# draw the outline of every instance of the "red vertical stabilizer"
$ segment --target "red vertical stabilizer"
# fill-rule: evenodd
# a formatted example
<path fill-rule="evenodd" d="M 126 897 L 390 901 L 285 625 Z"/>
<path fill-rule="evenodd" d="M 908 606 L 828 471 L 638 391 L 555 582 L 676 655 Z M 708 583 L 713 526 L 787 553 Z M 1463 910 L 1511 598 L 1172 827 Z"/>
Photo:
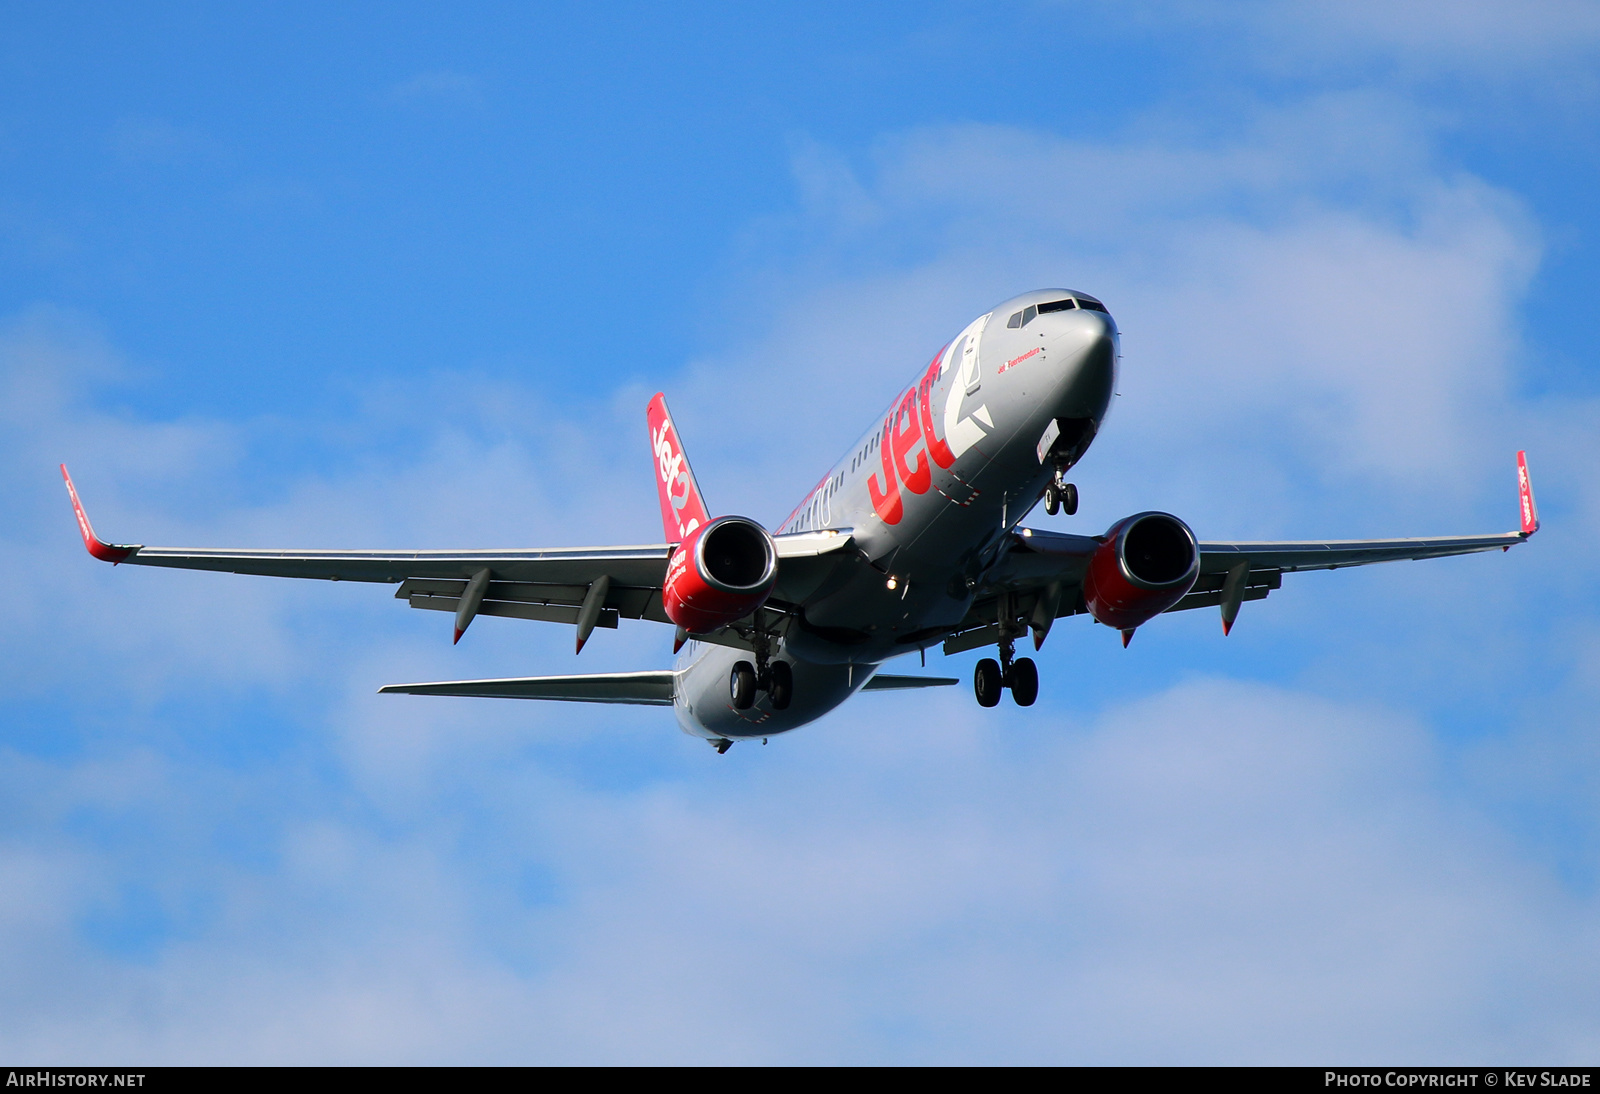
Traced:
<path fill-rule="evenodd" d="M 648 405 L 647 415 L 652 451 L 655 461 L 657 484 L 666 541 L 679 544 L 694 530 L 709 523 L 710 517 L 689 464 L 679 435 L 669 413 L 663 394 L 657 393 Z"/>

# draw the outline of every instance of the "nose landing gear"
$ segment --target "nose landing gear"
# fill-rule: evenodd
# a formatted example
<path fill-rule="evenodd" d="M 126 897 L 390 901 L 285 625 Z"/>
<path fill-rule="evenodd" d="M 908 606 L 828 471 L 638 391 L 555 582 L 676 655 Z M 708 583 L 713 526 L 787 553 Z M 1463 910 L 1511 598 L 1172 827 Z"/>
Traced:
<path fill-rule="evenodd" d="M 1001 692 L 1009 687 L 1016 705 L 1025 707 L 1033 705 L 1038 695 L 1038 674 L 1035 662 L 1030 658 L 1014 659 L 1014 642 L 1008 638 L 999 644 L 1000 661 L 985 657 L 976 664 L 974 678 L 974 690 L 979 706 L 994 707 L 999 703 Z"/>
<path fill-rule="evenodd" d="M 1053 517 L 1059 510 L 1064 510 L 1067 516 L 1076 515 L 1079 500 L 1077 487 L 1072 483 L 1062 483 L 1058 475 L 1057 479 L 1049 484 L 1045 490 L 1044 501 L 1046 512 Z"/>

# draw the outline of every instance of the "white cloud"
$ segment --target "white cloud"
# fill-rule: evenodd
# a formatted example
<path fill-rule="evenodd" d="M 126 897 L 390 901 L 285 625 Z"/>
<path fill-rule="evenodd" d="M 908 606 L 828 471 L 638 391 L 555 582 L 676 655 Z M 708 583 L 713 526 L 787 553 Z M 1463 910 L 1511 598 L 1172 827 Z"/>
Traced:
<path fill-rule="evenodd" d="M 147 965 L 95 957 L 65 930 L 80 900 L 131 869 L 113 858 L 51 858 L 12 835 L 7 872 L 40 877 L 5 937 L 6 1050 L 33 1059 L 388 1061 L 994 1061 L 1295 1062 L 1368 1053 L 1424 1060 L 1583 1059 L 1592 1049 L 1595 942 L 1582 928 L 1589 906 L 1525 862 L 1485 818 L 1438 793 L 1441 760 L 1422 727 L 1391 714 L 1221 681 L 1188 685 L 1043 734 L 1007 718 L 1031 743 L 1007 749 L 987 715 L 922 703 L 924 729 L 870 727 L 862 715 L 738 762 L 716 761 L 634 792 L 605 791 L 553 770 L 544 756 L 467 763 L 383 827 L 324 801 L 277 816 L 271 869 L 212 868 L 204 881 L 220 908 L 200 937 L 170 943 Z M 519 902 L 514 878 L 487 869 L 486 857 L 512 872 L 535 863 L 555 877 L 553 898 Z M 196 791 L 149 786 L 143 809 L 172 820 L 196 805 Z M 143 885 L 180 884 L 185 865 L 154 861 Z M 235 786 L 252 800 L 269 788 L 256 775 Z M 484 802 L 481 824 L 457 803 L 462 793 Z M 204 769 L 171 773 L 184 783 L 216 777 Z M 51 785 L 51 773 L 30 767 L 31 786 Z"/>
<path fill-rule="evenodd" d="M 1211 535 L 1380 534 L 1402 517 L 1459 525 L 1492 498 L 1495 513 L 1510 513 L 1506 468 L 1530 435 L 1527 419 L 1506 412 L 1521 345 L 1516 311 L 1540 254 L 1539 232 L 1514 196 L 1433 163 L 1422 121 L 1382 96 L 1360 93 L 1261 111 L 1232 138 L 1161 133 L 1096 144 L 989 125 L 922 130 L 885 142 L 864 166 L 810 147 L 800 153 L 810 219 L 771 231 L 804 241 L 793 280 L 754 278 L 743 308 L 773 314 L 773 334 L 697 364 L 681 407 L 691 438 L 719 431 L 763 492 L 775 480 L 792 496 L 811 485 L 801 477 L 852 443 L 861 424 L 847 406 L 882 401 L 974 314 L 1017 291 L 1051 284 L 1085 288 L 1107 299 L 1125 331 L 1122 398 L 1084 470 L 1098 485 L 1085 495 L 1087 520 L 1108 522 L 1133 507 L 1156 505 L 1215 514 Z M 765 410 L 778 402 L 815 429 L 784 431 Z M 859 255 L 907 254 L 911 262 L 877 270 Z M 805 445 L 804 460 L 772 442 L 785 431 Z"/>
<path fill-rule="evenodd" d="M 1564 97 L 1594 93 L 1594 81 L 1584 70 L 1600 48 L 1600 11 L 1584 0 L 1531 0 L 1511 5 L 1487 0 L 1415 0 L 1405 3 L 1385 3 L 1380 0 L 1315 0 L 1293 3 L 1265 0 L 1227 5 L 1201 4 L 1180 0 L 1148 7 L 1136 16 L 1151 24 L 1187 23 L 1224 32 L 1265 70 L 1295 77 L 1381 70 L 1387 77 L 1426 78 L 1441 76 L 1559 84 Z"/>

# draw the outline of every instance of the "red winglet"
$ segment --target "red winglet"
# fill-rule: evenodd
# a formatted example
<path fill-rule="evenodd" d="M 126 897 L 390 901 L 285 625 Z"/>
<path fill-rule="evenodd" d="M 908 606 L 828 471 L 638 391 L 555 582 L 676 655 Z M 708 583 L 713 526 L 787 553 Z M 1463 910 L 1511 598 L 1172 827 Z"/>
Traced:
<path fill-rule="evenodd" d="M 1519 499 L 1521 520 L 1521 530 L 1524 536 L 1530 536 L 1539 530 L 1540 525 L 1528 470 L 1525 451 L 1519 451 L 1517 455 Z"/>
<path fill-rule="evenodd" d="M 647 414 L 652 450 L 656 462 L 657 484 L 665 536 L 669 543 L 681 543 L 691 532 L 710 521 L 710 516 L 688 463 L 681 440 L 668 412 L 664 396 L 658 392 L 649 404 Z"/>
<path fill-rule="evenodd" d="M 63 463 L 60 468 L 69 493 L 79 527 L 87 550 L 95 558 L 115 564 L 124 561 L 135 553 L 138 547 L 114 545 L 102 541 L 95 535 L 66 467 Z"/>

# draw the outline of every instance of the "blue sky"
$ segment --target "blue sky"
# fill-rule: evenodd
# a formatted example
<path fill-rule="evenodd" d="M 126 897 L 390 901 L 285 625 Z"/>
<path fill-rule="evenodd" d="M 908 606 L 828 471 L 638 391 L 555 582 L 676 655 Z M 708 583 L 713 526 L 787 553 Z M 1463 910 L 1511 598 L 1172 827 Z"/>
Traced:
<path fill-rule="evenodd" d="M 1597 443 L 1600 243 L 1600 8 L 1548 3 L 909 5 L 456 7 L 22 7 L 0 42 L 0 496 L 12 618 L 0 641 L 0 1051 L 42 1062 L 1591 1062 L 1600 1043 L 1600 808 Z M 1042 652 L 1040 705 L 981 712 L 967 694 L 864 696 L 817 726 L 720 757 L 656 712 L 376 696 L 391 681 L 666 666 L 671 635 L 643 625 L 600 634 L 576 660 L 565 629 L 487 618 L 452 648 L 447 618 L 406 610 L 382 587 L 114 569 L 83 555 L 54 464 L 67 461 L 103 536 L 121 541 L 249 546 L 526 546 L 649 541 L 657 536 L 643 406 L 666 390 L 712 507 L 776 522 L 933 349 L 999 299 L 1044 284 L 1077 286 L 1105 298 L 1125 331 L 1123 392 L 1080 473 L 1082 512 L 1040 524 L 1095 532 L 1137 508 L 1176 511 L 1205 538 L 1450 534 L 1515 528 L 1514 451 L 1528 449 L 1546 528 L 1530 546 L 1501 555 L 1292 577 L 1223 639 L 1212 612 L 1161 619 L 1125 650 L 1103 627 L 1063 623 Z M 974 653 L 928 665 L 967 676 Z"/>

